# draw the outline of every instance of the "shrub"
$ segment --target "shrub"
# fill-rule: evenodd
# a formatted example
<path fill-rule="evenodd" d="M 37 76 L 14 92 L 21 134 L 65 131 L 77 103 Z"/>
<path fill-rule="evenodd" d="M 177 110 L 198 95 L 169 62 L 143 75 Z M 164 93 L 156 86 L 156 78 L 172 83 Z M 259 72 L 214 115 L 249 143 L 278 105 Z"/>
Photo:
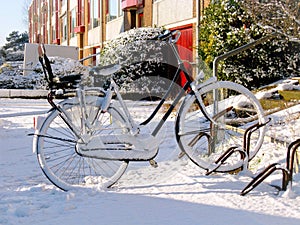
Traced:
<path fill-rule="evenodd" d="M 227 52 L 265 36 L 269 33 L 255 23 L 250 14 L 241 7 L 243 1 L 235 0 L 221 0 L 212 2 L 206 9 L 203 20 L 201 21 L 200 28 L 199 56 L 212 68 L 214 58 Z M 256 88 L 298 72 L 299 74 L 299 66 L 297 70 L 299 62 L 295 62 L 299 56 L 299 51 L 297 51 L 298 57 L 295 56 L 295 52 L 288 41 L 284 38 L 278 37 L 256 46 L 235 56 L 230 57 L 220 63 L 218 70 L 218 78 L 222 80 L 228 80 L 239 83 L 251 89 Z M 299 49 L 299 44 L 297 48 Z"/>
<path fill-rule="evenodd" d="M 119 86 L 122 93 L 140 93 L 151 92 L 156 94 L 165 92 L 168 84 L 172 78 L 168 76 L 170 67 L 169 58 L 167 57 L 168 45 L 166 42 L 155 41 L 151 39 L 165 31 L 161 28 L 139 28 L 126 31 L 116 38 L 108 42 L 102 50 L 100 60 L 100 65 L 119 64 L 122 66 L 121 70 L 114 75 L 114 79 Z"/>

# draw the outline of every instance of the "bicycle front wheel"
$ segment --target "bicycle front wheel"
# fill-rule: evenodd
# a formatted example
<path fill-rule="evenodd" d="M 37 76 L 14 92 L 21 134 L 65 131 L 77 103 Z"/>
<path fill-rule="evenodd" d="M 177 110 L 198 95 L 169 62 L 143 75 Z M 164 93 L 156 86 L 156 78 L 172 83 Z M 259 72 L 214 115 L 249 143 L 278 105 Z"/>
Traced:
<path fill-rule="evenodd" d="M 55 185 L 65 191 L 79 187 L 109 187 L 115 183 L 123 174 L 127 168 L 128 162 L 124 161 L 108 160 L 84 157 L 77 153 L 76 148 L 77 142 L 81 141 L 79 136 L 74 133 L 75 129 L 83 133 L 83 129 L 88 129 L 85 123 L 82 119 L 82 109 L 76 97 L 73 101 L 69 100 L 65 101 L 61 105 L 65 112 L 61 115 L 58 110 L 53 110 L 45 119 L 37 135 L 35 135 L 34 147 L 36 148 L 37 156 L 40 166 L 47 178 Z M 124 122 L 121 115 L 112 107 L 106 112 L 100 112 L 98 102 L 100 97 L 90 96 L 86 98 L 86 104 L 85 108 L 86 120 L 90 122 L 89 133 L 85 130 L 85 137 L 95 135 L 102 133 L 113 135 L 117 133 L 124 132 L 123 126 Z M 72 125 L 66 123 L 66 116 L 70 121 Z"/>
<path fill-rule="evenodd" d="M 176 122 L 176 133 L 177 141 L 182 151 L 187 154 L 190 159 L 199 166 L 205 169 L 211 169 L 211 167 L 221 155 L 229 149 L 236 149 L 241 151 L 236 151 L 215 171 L 222 172 L 226 172 L 235 170 L 239 168 L 244 164 L 242 159 L 246 157 L 240 152 L 249 149 L 248 157 L 250 161 L 255 155 L 263 143 L 263 139 L 265 131 L 265 126 L 261 127 L 252 133 L 250 142 L 248 148 L 245 142 L 245 133 L 247 129 L 257 123 L 261 124 L 265 122 L 263 110 L 259 102 L 249 90 L 242 86 L 232 82 L 224 81 L 221 81 L 202 87 L 199 91 L 205 109 L 201 109 L 195 95 L 190 95 L 185 98 L 179 110 Z"/>

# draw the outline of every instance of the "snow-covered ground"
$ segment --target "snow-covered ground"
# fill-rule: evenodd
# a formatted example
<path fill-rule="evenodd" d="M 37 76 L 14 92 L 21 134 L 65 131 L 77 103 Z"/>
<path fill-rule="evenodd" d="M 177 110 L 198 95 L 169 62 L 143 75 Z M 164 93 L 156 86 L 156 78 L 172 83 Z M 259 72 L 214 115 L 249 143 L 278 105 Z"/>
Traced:
<path fill-rule="evenodd" d="M 32 136 L 26 136 L 33 131 L 33 112 L 40 112 L 50 109 L 45 100 L 0 99 L 0 224 L 6 225 L 17 224 L 70 224 L 74 225 L 91 224 L 170 224 L 190 225 L 192 224 L 211 225 L 227 224 L 234 225 L 279 224 L 300 225 L 300 174 L 294 175 L 293 192 L 279 192 L 265 182 L 245 196 L 240 196 L 240 191 L 247 185 L 251 178 L 242 175 L 220 174 L 205 176 L 203 170 L 196 166 L 185 158 L 176 159 L 179 152 L 172 134 L 172 120 L 168 121 L 165 132 L 166 139 L 160 148 L 161 152 L 158 158 L 158 168 L 153 168 L 147 163 L 132 163 L 125 174 L 113 188 L 106 190 L 76 190 L 68 192 L 64 192 L 54 187 L 46 178 L 39 167 L 35 156 L 32 152 Z M 271 116 L 275 119 L 268 128 L 268 136 L 276 135 L 288 142 L 300 137 L 300 122 L 299 117 L 300 107 L 298 106 Z M 284 162 L 287 147 L 270 143 L 267 137 L 265 142 L 257 157 L 251 162 L 260 170 L 269 164 L 275 162 Z M 276 174 L 268 181 L 273 183 L 280 184 L 280 175 Z M 166 158 L 163 152 L 169 152 Z"/>

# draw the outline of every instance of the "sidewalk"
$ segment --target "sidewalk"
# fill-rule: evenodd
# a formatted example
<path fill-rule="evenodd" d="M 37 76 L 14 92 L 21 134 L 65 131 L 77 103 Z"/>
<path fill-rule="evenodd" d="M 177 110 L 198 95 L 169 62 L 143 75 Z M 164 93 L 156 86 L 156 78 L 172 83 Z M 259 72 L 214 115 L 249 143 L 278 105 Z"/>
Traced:
<path fill-rule="evenodd" d="M 0 89 L 0 98 L 46 98 L 48 93 L 48 90 L 39 90 L 15 89 Z"/>

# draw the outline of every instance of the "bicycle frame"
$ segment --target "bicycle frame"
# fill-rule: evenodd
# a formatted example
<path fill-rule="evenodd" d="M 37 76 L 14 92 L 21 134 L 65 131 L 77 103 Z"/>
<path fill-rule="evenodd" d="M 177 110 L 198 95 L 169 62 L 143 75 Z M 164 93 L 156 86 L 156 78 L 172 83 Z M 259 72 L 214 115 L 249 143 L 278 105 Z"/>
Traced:
<path fill-rule="evenodd" d="M 176 47 L 173 41 L 169 41 L 172 51 L 177 59 L 178 65 L 176 72 L 171 83 L 166 92 L 154 110 L 151 114 L 145 121 L 140 124 L 141 126 L 146 125 L 155 117 L 165 102 L 168 97 L 170 96 L 171 92 L 175 86 L 181 72 L 184 74 L 184 78 L 187 80 L 183 87 L 181 88 L 179 92 L 175 97 L 170 106 L 152 132 L 151 135 L 155 137 L 158 133 L 172 112 L 175 107 L 186 93 L 189 92 L 190 95 L 195 95 L 201 110 L 210 122 L 211 120 L 206 111 L 200 95 L 197 92 L 198 89 L 217 81 L 215 78 L 207 80 L 208 81 L 203 82 L 200 86 L 196 86 L 195 81 L 193 81 L 191 77 L 188 73 L 183 61 L 180 57 Z M 130 127 L 135 131 L 138 130 L 132 119 L 130 115 L 129 111 L 124 103 L 121 95 L 118 91 L 118 88 L 112 78 L 111 83 L 112 87 L 109 88 L 114 89 L 120 102 L 122 107 L 129 118 Z"/>
<path fill-rule="evenodd" d="M 175 44 L 179 37 L 180 33 L 173 39 L 172 38 L 173 32 L 167 36 L 172 52 L 177 60 L 177 69 L 172 81 L 166 92 L 154 110 L 146 120 L 140 124 L 136 124 L 132 118 L 130 113 L 120 93 L 116 84 L 113 79 L 112 74 L 110 74 L 110 85 L 107 90 L 99 89 L 105 94 L 100 105 L 99 106 L 98 115 L 109 110 L 114 107 L 112 97 L 114 92 L 124 112 L 123 118 L 126 119 L 127 126 L 130 130 L 130 134 L 117 135 L 115 139 L 122 140 L 126 143 L 127 140 L 135 146 L 138 151 L 133 150 L 127 151 L 109 151 L 102 147 L 96 148 L 88 149 L 89 138 L 86 139 L 86 135 L 82 135 L 92 128 L 92 124 L 85 118 L 85 109 L 86 110 L 84 89 L 77 89 L 77 97 L 81 108 L 82 122 L 83 126 L 82 130 L 77 130 L 68 116 L 68 113 L 60 105 L 56 105 L 53 101 L 51 94 L 48 100 L 51 105 L 60 112 L 60 116 L 77 137 L 81 141 L 77 143 L 76 152 L 80 155 L 86 157 L 113 160 L 146 161 L 153 159 L 157 155 L 159 143 L 156 139 L 157 135 L 177 104 L 179 103 L 183 96 L 194 95 L 196 97 L 199 107 L 209 121 L 213 120 L 206 113 L 204 104 L 199 93 L 197 93 L 199 89 L 216 81 L 216 79 L 210 79 L 202 83 L 197 85 L 197 82 L 192 80 L 188 73 L 183 61 L 180 57 Z M 174 99 L 171 105 L 155 127 L 152 132 L 146 135 L 139 134 L 140 127 L 149 124 L 161 108 L 175 86 L 181 72 L 183 72 L 186 82 Z M 144 143 L 157 143 L 152 146 L 148 146 Z M 99 137 L 99 144 L 101 141 L 101 137 Z M 115 140 L 111 143 L 118 143 Z"/>

